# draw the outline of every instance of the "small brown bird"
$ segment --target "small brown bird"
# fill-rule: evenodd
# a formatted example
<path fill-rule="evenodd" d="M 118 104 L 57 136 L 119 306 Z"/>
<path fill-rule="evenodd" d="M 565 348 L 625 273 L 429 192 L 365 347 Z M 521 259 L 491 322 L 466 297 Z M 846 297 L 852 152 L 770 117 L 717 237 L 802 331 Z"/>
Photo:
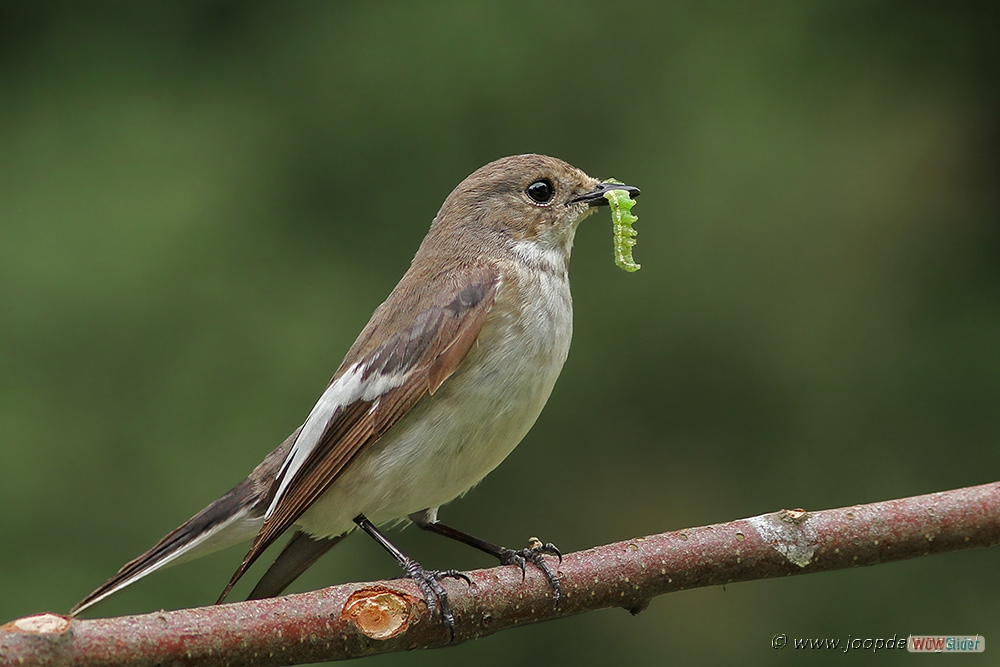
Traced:
<path fill-rule="evenodd" d="M 75 615 L 156 570 L 251 539 L 251 548 L 219 599 L 220 603 L 258 557 L 288 529 L 296 529 L 291 539 L 250 595 L 252 599 L 276 596 L 321 556 L 357 527 L 374 537 L 419 585 L 433 614 L 438 605 L 450 630 L 454 622 L 440 578 L 465 576 L 453 571 L 427 571 L 393 546 L 375 526 L 409 517 L 418 527 L 456 539 L 523 569 L 527 560 L 541 567 L 558 597 L 560 583 L 542 556 L 559 553 L 550 543 L 513 551 L 476 538 L 437 521 L 438 508 L 469 490 L 505 459 L 532 426 L 547 401 L 569 351 L 573 316 L 567 266 L 577 225 L 598 206 L 608 203 L 603 194 L 613 187 L 638 195 L 636 187 L 604 184 L 559 159 L 531 154 L 502 158 L 475 171 L 447 197 L 403 278 L 377 309 L 304 422 L 243 481 L 119 571 L 72 609 Z"/>

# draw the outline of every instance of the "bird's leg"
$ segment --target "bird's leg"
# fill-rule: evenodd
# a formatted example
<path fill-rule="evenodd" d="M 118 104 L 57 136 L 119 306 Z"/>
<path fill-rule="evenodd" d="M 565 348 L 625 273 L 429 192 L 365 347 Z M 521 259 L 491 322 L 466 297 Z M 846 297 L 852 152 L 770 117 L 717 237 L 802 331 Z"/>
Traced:
<path fill-rule="evenodd" d="M 437 521 L 435 517 L 428 512 L 411 514 L 410 519 L 421 529 L 436 533 L 463 543 L 498 558 L 502 565 L 517 565 L 522 570 L 522 580 L 526 573 L 526 563 L 531 562 L 542 571 L 553 591 L 555 601 L 558 606 L 561 595 L 561 587 L 559 578 L 544 559 L 545 554 L 556 556 L 562 561 L 561 552 L 551 543 L 543 543 L 535 537 L 530 538 L 528 548 L 516 550 L 493 544 Z"/>
<path fill-rule="evenodd" d="M 449 578 L 462 579 L 471 585 L 471 580 L 464 574 L 456 570 L 437 571 L 424 569 L 418 562 L 405 555 L 382 534 L 364 515 L 359 515 L 352 521 L 370 536 L 396 559 L 406 576 L 415 582 L 425 597 L 429 612 L 433 616 L 439 604 L 443 621 L 448 628 L 452 641 L 455 633 L 455 620 L 448 601 L 447 593 L 440 583 L 440 579 Z"/>

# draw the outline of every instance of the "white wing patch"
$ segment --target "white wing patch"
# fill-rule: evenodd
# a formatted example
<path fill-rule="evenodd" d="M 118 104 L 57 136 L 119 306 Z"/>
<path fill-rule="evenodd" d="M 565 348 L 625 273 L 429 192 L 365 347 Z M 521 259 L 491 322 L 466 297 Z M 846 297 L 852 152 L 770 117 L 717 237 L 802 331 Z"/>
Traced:
<path fill-rule="evenodd" d="M 375 401 L 369 413 L 376 407 L 381 396 L 403 384 L 407 375 L 406 371 L 387 375 L 377 371 L 365 379 L 363 376 L 369 364 L 359 361 L 348 369 L 324 391 L 307 418 L 275 478 L 279 485 L 265 516 L 265 520 L 271 516 L 289 485 L 322 438 L 329 424 L 339 410 L 359 400 Z"/>

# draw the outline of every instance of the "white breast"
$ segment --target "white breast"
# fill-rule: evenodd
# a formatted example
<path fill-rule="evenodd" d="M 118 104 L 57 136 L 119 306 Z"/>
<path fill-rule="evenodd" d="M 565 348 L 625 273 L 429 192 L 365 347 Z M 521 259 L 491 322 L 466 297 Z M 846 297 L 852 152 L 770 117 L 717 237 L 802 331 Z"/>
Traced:
<path fill-rule="evenodd" d="M 421 510 L 435 508 L 463 494 L 499 465 L 528 432 L 546 403 L 568 353 L 572 332 L 572 305 L 564 258 L 560 258 L 558 270 L 529 270 L 521 258 L 510 263 L 493 308 L 478 339 L 459 369 L 432 395 L 424 396 L 413 410 L 372 447 L 356 459 L 327 492 L 300 518 L 298 525 L 315 536 L 333 536 L 351 530 L 353 517 L 363 513 L 376 524 L 392 521 Z"/>

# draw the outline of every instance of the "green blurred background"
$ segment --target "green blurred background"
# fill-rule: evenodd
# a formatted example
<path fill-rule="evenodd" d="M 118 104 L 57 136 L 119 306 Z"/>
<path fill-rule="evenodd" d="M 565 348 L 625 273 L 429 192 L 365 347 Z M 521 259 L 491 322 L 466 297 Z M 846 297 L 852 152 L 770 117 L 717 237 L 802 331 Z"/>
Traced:
<path fill-rule="evenodd" d="M 115 570 L 235 483 L 303 419 L 367 317 L 400 277 L 443 198 L 468 173 L 499 156 L 538 151 L 641 187 L 637 275 L 613 266 L 608 215 L 592 217 L 580 228 L 572 267 L 577 325 L 573 350 L 545 413 L 514 455 L 466 498 L 444 509 L 444 520 L 512 546 L 537 533 L 566 550 L 791 507 L 830 508 L 988 482 L 1000 478 L 1000 129 L 994 8 L 989 4 L 796 2 L 586 3 L 4 3 L 0 13 L 0 622 L 41 610 L 65 611 Z M 657 599 L 637 618 L 617 609 L 511 631 L 442 652 L 390 655 L 365 664 L 658 664 L 842 664 L 847 657 L 770 649 L 772 634 L 833 638 L 980 632 L 991 642 L 978 665 L 1000 650 L 999 553 L 979 550 L 856 570 L 690 591 Z M 97 608 L 106 616 L 212 603 L 243 553 L 235 549 L 155 575 Z M 355 536 L 306 574 L 295 590 L 396 575 L 395 565 L 369 541 Z M 394 532 L 400 546 L 430 567 L 484 568 L 490 560 L 432 535 Z M 882 656 L 883 664 L 909 663 L 909 655 Z"/>

